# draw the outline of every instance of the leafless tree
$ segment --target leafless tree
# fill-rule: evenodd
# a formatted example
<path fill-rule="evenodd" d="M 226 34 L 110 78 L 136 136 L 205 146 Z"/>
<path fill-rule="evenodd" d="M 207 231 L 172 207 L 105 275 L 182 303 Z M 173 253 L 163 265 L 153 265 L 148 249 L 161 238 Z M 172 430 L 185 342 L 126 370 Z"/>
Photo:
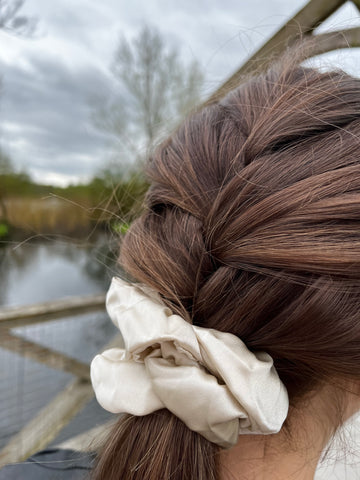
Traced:
<path fill-rule="evenodd" d="M 37 26 L 37 20 L 35 19 L 19 13 L 25 1 L 26 0 L 0 0 L 0 29 L 8 33 L 21 36 L 31 36 L 35 33 Z"/>
<path fill-rule="evenodd" d="M 203 84 L 203 76 L 198 62 L 194 60 L 187 64 L 181 59 L 179 49 L 175 47 L 170 48 L 157 29 L 145 25 L 134 40 L 130 42 L 122 37 L 116 50 L 111 68 L 118 87 L 116 94 L 110 98 L 101 99 L 101 105 L 97 104 L 94 117 L 96 125 L 107 132 L 112 134 L 117 146 L 117 150 L 127 151 L 132 157 L 139 160 L 149 151 L 157 141 L 179 122 L 179 119 L 187 113 L 199 103 L 201 91 Z"/>

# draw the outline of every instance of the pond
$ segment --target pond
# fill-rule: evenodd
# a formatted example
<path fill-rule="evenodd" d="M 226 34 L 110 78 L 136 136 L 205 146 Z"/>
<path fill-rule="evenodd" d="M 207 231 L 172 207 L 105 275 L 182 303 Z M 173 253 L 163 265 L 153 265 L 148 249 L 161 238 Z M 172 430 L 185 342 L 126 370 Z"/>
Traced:
<path fill-rule="evenodd" d="M 80 244 L 63 241 L 33 242 L 27 242 L 9 245 L 4 248 L 0 249 L 0 306 L 17 305 L 22 305 L 61 298 L 66 296 L 91 294 L 105 291 L 110 281 L 112 274 L 110 270 L 112 268 L 109 260 L 105 236 L 100 236 L 97 240 L 89 244 L 84 243 Z"/>

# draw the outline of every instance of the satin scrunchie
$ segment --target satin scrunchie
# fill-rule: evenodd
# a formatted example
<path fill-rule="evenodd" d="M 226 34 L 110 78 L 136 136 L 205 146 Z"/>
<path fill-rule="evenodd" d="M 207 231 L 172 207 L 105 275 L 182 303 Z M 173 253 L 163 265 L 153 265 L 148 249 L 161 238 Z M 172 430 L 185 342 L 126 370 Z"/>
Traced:
<path fill-rule="evenodd" d="M 271 434 L 279 431 L 287 415 L 289 402 L 287 392 L 276 371 L 271 356 L 264 352 L 251 353 L 238 337 L 232 334 L 191 325 L 164 305 L 159 295 L 144 285 L 132 285 L 118 278 L 113 278 L 107 297 L 106 304 L 109 315 L 122 334 L 126 348 L 110 349 L 95 357 L 91 364 L 91 380 L 98 401 L 103 408 L 114 413 L 130 413 L 134 415 L 146 415 L 165 407 L 179 418 L 192 430 L 224 448 L 229 448 L 237 443 L 239 434 Z"/>

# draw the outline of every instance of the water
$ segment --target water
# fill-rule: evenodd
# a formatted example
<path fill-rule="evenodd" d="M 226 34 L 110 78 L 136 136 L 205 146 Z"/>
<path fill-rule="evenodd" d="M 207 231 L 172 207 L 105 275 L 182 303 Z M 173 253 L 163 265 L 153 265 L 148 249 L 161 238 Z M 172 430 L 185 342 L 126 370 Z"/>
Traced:
<path fill-rule="evenodd" d="M 110 259 L 106 238 L 102 237 L 90 245 L 79 246 L 74 243 L 58 241 L 29 243 L 10 245 L 0 250 L 0 306 L 23 305 L 63 298 L 69 296 L 102 293 L 106 291 L 113 275 L 117 273 Z M 18 431 L 30 420 L 74 377 L 70 374 L 52 369 L 4 349 L 0 349 L 0 448 L 4 446 L 12 435 Z M 13 333 L 66 354 L 88 364 L 93 357 L 110 339 L 117 331 L 104 311 L 13 329 Z M 64 429 L 56 439 L 56 443 L 95 426 L 109 418 L 110 414 L 101 409 L 94 400 Z"/>
<path fill-rule="evenodd" d="M 104 238 L 100 238 L 95 244 L 80 246 L 74 243 L 57 241 L 42 243 L 27 243 L 5 247 L 0 250 L 0 306 L 20 305 L 57 299 L 68 296 L 92 294 L 102 292 L 107 288 L 114 270 L 106 264 L 108 258 L 106 250 L 103 246 Z"/>

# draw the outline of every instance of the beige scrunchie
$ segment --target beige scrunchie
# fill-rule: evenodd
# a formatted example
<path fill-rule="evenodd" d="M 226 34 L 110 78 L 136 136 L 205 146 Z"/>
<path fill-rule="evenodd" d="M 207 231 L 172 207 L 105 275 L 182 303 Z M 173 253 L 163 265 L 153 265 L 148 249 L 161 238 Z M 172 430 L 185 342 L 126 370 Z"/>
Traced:
<path fill-rule="evenodd" d="M 108 312 L 113 322 L 121 331 L 126 349 L 115 348 L 110 349 L 95 357 L 91 364 L 91 379 L 97 399 L 104 409 L 114 413 L 126 412 L 135 415 L 146 415 L 165 407 L 179 418 L 192 430 L 224 448 L 228 448 L 236 444 L 239 434 L 271 434 L 279 431 L 287 415 L 289 402 L 287 392 L 274 367 L 272 358 L 265 352 L 251 353 L 242 341 L 235 335 L 192 325 L 171 311 L 154 291 L 142 285 L 133 286 L 118 278 L 113 278 L 106 302 Z"/>

